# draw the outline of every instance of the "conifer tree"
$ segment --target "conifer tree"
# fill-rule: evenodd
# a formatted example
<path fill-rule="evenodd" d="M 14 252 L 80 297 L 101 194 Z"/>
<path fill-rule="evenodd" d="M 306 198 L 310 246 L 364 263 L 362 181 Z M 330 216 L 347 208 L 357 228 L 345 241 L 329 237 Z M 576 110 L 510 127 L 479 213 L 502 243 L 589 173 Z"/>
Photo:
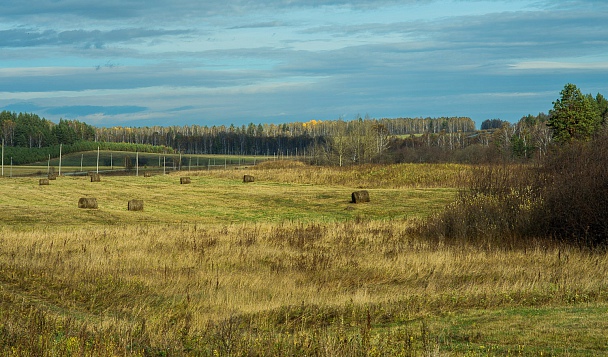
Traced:
<path fill-rule="evenodd" d="M 553 110 L 550 111 L 550 116 L 547 125 L 553 129 L 553 137 L 556 142 L 569 142 L 573 140 L 589 140 L 600 126 L 600 116 L 593 101 L 587 96 L 583 95 L 576 85 L 568 83 L 560 93 L 561 98 L 553 102 Z"/>

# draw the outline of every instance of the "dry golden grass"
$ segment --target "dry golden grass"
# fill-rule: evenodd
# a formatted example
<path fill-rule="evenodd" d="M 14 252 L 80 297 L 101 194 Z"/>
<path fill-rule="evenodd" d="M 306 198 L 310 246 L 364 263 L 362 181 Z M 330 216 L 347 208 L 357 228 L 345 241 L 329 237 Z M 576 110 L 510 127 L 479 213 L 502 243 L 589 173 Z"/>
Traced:
<path fill-rule="evenodd" d="M 340 168 L 319 166 L 309 166 L 301 162 L 293 161 L 269 161 L 247 168 L 243 170 L 253 173 L 257 180 L 264 181 L 320 185 L 337 185 L 364 188 L 435 188 L 439 187 L 450 188 L 457 187 L 464 183 L 470 172 L 470 167 L 466 165 L 454 164 L 412 164 L 370 165 L 349 166 Z M 242 170 L 219 170 L 210 172 L 201 171 L 201 175 L 233 179 L 242 178 Z"/>
<path fill-rule="evenodd" d="M 242 171 L 192 175 L 192 185 L 179 185 L 179 175 L 140 177 L 105 177 L 97 184 L 82 178 L 60 177 L 48 187 L 39 187 L 34 179 L 0 179 L 0 244 L 0 343 L 2 354 L 13 355 L 314 355 L 537 355 L 541 353 L 591 355 L 607 352 L 603 333 L 608 324 L 601 316 L 608 311 L 608 255 L 561 247 L 531 246 L 524 250 L 495 251 L 471 246 L 436 246 L 407 234 L 413 217 L 423 217 L 453 199 L 456 189 L 395 189 L 389 178 L 382 176 L 386 186 L 370 189 L 371 203 L 358 205 L 348 203 L 350 191 L 367 181 L 344 180 L 350 185 L 321 184 L 314 179 L 317 169 L 301 168 L 305 182 L 289 183 L 292 168 L 256 170 L 256 183 L 242 184 Z M 96 196 L 99 210 L 78 210 L 76 201 L 82 196 Z M 127 212 L 127 200 L 135 198 L 145 200 L 144 212 Z M 573 313 L 585 317 L 585 321 L 573 319 Z M 384 175 L 395 176 L 390 168 Z"/>
<path fill-rule="evenodd" d="M 2 256 L 2 292 L 23 303 L 33 305 L 49 314 L 72 318 L 99 327 L 134 329 L 145 321 L 149 337 L 158 347 L 163 340 L 176 341 L 187 320 L 190 335 L 203 335 L 211 321 L 223 321 L 235 316 L 258 316 L 257 322 L 271 323 L 278 311 L 290 306 L 318 306 L 322 309 L 343 309 L 349 306 L 374 307 L 373 324 L 429 319 L 436 330 L 446 327 L 433 319 L 449 316 L 453 319 L 464 311 L 529 308 L 541 308 L 547 306 L 606 306 L 608 260 L 606 256 L 538 247 L 528 251 L 492 252 L 475 249 L 434 248 L 406 236 L 406 223 L 368 221 L 359 223 L 303 224 L 241 224 L 208 227 L 191 224 L 91 227 L 67 231 L 52 227 L 40 229 L 34 232 L 2 227 Z M 532 341 L 529 335 L 509 336 L 509 341 L 495 340 L 497 346 L 513 347 L 522 342 L 542 348 L 561 345 L 547 345 L 545 327 L 539 330 L 520 319 L 518 323 L 540 339 Z M 586 344 L 590 331 L 579 331 L 570 340 L 580 344 Z M 510 325 L 508 321 L 494 322 L 497 329 Z M 314 324 L 332 323 L 339 316 L 329 317 L 327 321 L 318 321 Z M 597 337 L 597 330 L 590 335 Z"/>

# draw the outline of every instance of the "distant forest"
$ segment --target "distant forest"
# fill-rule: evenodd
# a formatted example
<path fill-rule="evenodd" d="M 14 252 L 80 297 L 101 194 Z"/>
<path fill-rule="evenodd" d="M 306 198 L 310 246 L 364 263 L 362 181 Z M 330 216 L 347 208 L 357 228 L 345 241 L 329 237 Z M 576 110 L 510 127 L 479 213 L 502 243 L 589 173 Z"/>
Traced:
<path fill-rule="evenodd" d="M 339 120 L 298 122 L 279 124 L 263 124 L 206 126 L 194 125 L 178 126 L 124 127 L 98 128 L 80 121 L 61 119 L 58 124 L 32 113 L 19 113 L 4 111 L 0 113 L 0 134 L 6 148 L 24 148 L 31 153 L 38 149 L 47 149 L 42 152 L 53 152 L 60 143 L 70 151 L 72 146 L 82 149 L 90 148 L 83 143 L 122 143 L 135 145 L 130 149 L 158 151 L 158 147 L 163 147 L 165 151 L 190 154 L 255 155 L 299 156 L 311 158 L 318 163 L 336 163 L 342 165 L 357 163 L 371 162 L 387 151 L 395 141 L 405 138 L 439 136 L 448 135 L 461 138 L 475 132 L 475 123 L 468 117 L 432 118 L 410 118 L 380 119 L 360 118 L 350 121 Z M 21 156 L 17 162 L 22 163 L 29 161 L 22 155 L 16 155 Z"/>
<path fill-rule="evenodd" d="M 470 163 L 493 162 L 500 160 L 525 160 L 545 153 L 552 139 L 551 128 L 546 124 L 550 116 L 544 113 L 524 116 L 516 124 L 498 119 L 487 119 L 481 125 L 480 130 L 476 130 L 474 121 L 467 117 L 373 119 L 368 117 L 351 120 L 316 120 L 278 124 L 262 124 L 206 126 L 194 125 L 176 126 L 124 127 L 98 128 L 76 120 L 61 120 L 55 123 L 31 113 L 19 113 L 4 111 L 0 113 L 0 132 L 4 145 L 15 159 L 16 164 L 38 161 L 47 156 L 57 156 L 59 144 L 64 144 L 64 153 L 93 149 L 98 146 L 109 149 L 156 152 L 178 152 L 184 154 L 256 155 L 261 156 L 298 156 L 313 164 L 346 165 L 369 163 L 402 162 L 461 162 Z"/>
<path fill-rule="evenodd" d="M 59 144 L 64 145 L 69 153 L 100 147 L 110 150 L 121 150 L 212 155 L 297 156 L 314 164 L 344 165 L 387 162 L 453 162 L 478 163 L 511 160 L 525 160 L 546 155 L 552 141 L 566 141 L 572 138 L 588 138 L 608 121 L 608 101 L 599 93 L 595 96 L 584 94 L 573 84 L 568 83 L 548 114 L 526 115 L 516 123 L 495 119 L 488 119 L 482 122 L 480 130 L 476 130 L 473 119 L 466 117 L 416 118 L 388 118 L 376 119 L 360 116 L 353 120 L 315 120 L 278 124 L 262 124 L 206 126 L 202 125 L 98 128 L 76 120 L 64 120 L 54 123 L 33 113 L 0 112 L 0 137 L 18 164 L 36 161 L 45 156 L 57 156 Z"/>
<path fill-rule="evenodd" d="M 48 156 L 57 157 L 59 143 L 64 145 L 64 153 L 94 149 L 99 144 L 102 148 L 156 152 L 178 152 L 186 154 L 256 155 L 263 156 L 298 156 L 314 164 L 345 165 L 380 162 L 476 162 L 508 157 L 530 157 L 536 152 L 543 152 L 550 137 L 548 130 L 544 124 L 547 119 L 545 114 L 524 117 L 516 125 L 495 118 L 482 122 L 482 130 L 476 130 L 474 121 L 467 117 L 373 119 L 368 117 L 346 121 L 341 119 L 324 121 L 316 120 L 278 124 L 262 124 L 206 126 L 194 125 L 177 126 L 123 127 L 100 128 L 75 120 L 61 120 L 55 123 L 32 113 L 19 113 L 4 111 L 0 113 L 0 134 L 6 148 L 11 152 L 16 164 L 22 164 L 43 159 Z M 110 144 L 128 144 L 118 146 Z"/>

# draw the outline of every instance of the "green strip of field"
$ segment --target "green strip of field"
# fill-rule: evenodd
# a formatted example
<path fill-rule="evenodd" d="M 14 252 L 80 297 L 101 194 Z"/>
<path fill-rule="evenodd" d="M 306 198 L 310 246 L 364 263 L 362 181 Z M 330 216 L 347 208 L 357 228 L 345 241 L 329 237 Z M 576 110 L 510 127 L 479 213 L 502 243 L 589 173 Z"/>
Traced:
<path fill-rule="evenodd" d="M 180 174 L 144 176 L 102 176 L 101 182 L 91 182 L 88 176 L 63 176 L 49 182 L 49 186 L 40 186 L 38 178 L 6 178 L 0 180 L 0 187 L 4 193 L 0 198 L 0 221 L 13 224 L 33 224 L 38 223 L 68 225 L 90 224 L 184 222 L 207 224 L 219 224 L 257 222 L 279 222 L 287 220 L 311 222 L 327 222 L 354 219 L 398 219 L 424 216 L 440 209 L 455 197 L 455 189 L 436 188 L 428 189 L 370 189 L 371 203 L 351 204 L 351 193 L 358 189 L 341 186 L 324 186 L 265 182 L 243 183 L 239 181 L 192 175 L 190 184 L 180 184 L 180 177 L 189 173 Z M 99 208 L 95 210 L 84 210 L 76 207 L 80 197 L 93 197 L 97 199 Z M 127 212 L 127 204 L 130 199 L 144 200 L 144 212 Z"/>

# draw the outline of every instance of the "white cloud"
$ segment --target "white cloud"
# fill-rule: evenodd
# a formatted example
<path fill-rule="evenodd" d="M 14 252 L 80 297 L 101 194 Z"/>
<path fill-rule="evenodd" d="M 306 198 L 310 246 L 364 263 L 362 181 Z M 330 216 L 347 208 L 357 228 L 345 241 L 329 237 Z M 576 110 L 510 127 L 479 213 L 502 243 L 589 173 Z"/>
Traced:
<path fill-rule="evenodd" d="M 608 28 L 605 24 L 605 2 L 599 1 L 550 1 L 526 0 L 412 0 L 408 1 L 334 0 L 209 1 L 187 0 L 109 0 L 102 3 L 71 0 L 5 0 L 0 18 L 0 109 L 25 102 L 23 107 L 38 108 L 50 119 L 58 119 L 54 113 L 69 109 L 108 108 L 99 115 L 84 114 L 78 119 L 109 123 L 132 121 L 149 125 L 170 122 L 210 121 L 215 123 L 276 120 L 307 120 L 311 118 L 333 118 L 343 113 L 366 113 L 379 117 L 401 116 L 468 115 L 479 122 L 491 117 L 514 121 L 531 112 L 546 111 L 565 83 L 572 82 L 583 88 L 603 89 L 608 81 Z M 142 108 L 137 113 L 117 113 L 117 106 Z"/>
<path fill-rule="evenodd" d="M 608 70 L 608 61 L 604 62 L 568 62 L 546 61 L 527 61 L 510 65 L 511 68 L 517 70 L 573 70 L 602 71 Z"/>

